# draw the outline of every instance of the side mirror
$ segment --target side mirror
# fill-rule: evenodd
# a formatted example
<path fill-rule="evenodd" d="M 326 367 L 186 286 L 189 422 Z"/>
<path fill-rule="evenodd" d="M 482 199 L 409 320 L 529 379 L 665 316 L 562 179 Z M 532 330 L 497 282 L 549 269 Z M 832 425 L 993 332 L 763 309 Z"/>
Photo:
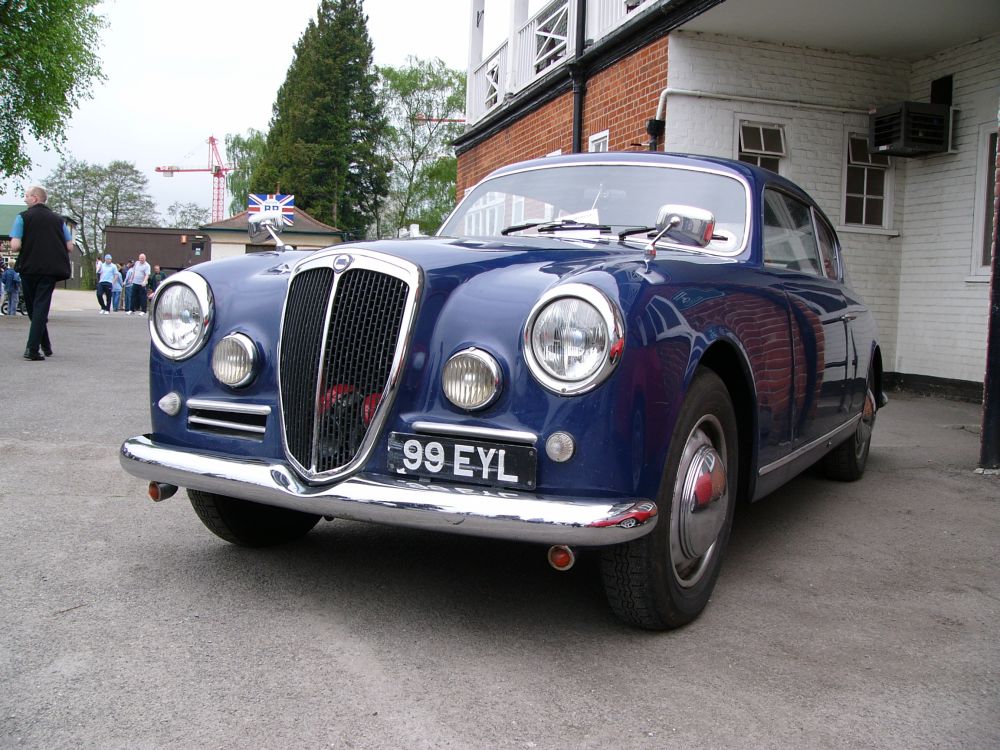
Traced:
<path fill-rule="evenodd" d="M 706 247 L 712 239 L 715 229 L 715 218 L 711 211 L 691 206 L 675 204 L 666 204 L 660 207 L 656 222 L 657 235 L 653 243 L 664 237 L 669 241 L 686 246 Z"/>

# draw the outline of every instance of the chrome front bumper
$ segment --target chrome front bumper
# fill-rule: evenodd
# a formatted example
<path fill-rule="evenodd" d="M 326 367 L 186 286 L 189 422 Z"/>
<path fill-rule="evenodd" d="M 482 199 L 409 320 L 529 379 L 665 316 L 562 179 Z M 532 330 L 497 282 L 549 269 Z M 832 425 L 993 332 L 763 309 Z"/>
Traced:
<path fill-rule="evenodd" d="M 127 439 L 120 448 L 120 463 L 127 472 L 142 479 L 199 490 L 320 515 L 346 519 L 451 532 L 475 536 L 551 544 L 598 546 L 627 542 L 650 532 L 657 522 L 656 503 L 642 498 L 589 498 L 569 499 L 495 488 L 426 483 L 409 479 L 359 474 L 331 486 L 313 486 L 304 483 L 284 464 L 195 453 L 157 444 L 147 435 Z"/>

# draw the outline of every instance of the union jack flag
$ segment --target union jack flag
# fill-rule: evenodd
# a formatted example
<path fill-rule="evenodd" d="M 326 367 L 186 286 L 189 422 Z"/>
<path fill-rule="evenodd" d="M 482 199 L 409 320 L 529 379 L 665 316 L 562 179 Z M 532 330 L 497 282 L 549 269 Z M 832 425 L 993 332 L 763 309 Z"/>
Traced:
<path fill-rule="evenodd" d="M 294 195 L 278 194 L 248 194 L 248 214 L 269 213 L 279 213 L 285 226 L 292 226 L 294 221 Z"/>

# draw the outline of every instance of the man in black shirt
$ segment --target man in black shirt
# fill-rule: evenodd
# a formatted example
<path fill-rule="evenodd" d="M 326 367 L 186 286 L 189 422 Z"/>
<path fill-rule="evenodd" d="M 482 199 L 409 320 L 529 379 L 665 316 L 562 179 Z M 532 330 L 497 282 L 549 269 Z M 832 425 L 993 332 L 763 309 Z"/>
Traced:
<path fill-rule="evenodd" d="M 47 192 L 39 186 L 32 186 L 26 191 L 24 200 L 28 207 L 15 218 L 11 233 L 11 250 L 19 253 L 15 268 L 20 273 L 26 306 L 31 322 L 24 359 L 38 361 L 53 354 L 47 328 L 47 323 L 52 296 L 56 283 L 69 278 L 71 274 L 70 254 L 73 249 L 72 236 L 63 219 L 46 205 Z"/>

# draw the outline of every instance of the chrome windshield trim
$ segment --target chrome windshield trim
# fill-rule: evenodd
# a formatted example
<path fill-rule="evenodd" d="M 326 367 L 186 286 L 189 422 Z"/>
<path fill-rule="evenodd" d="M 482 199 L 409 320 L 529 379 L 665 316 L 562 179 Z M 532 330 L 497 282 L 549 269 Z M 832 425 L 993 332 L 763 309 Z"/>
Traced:
<path fill-rule="evenodd" d="M 794 461 L 826 441 L 832 441 L 842 433 L 848 434 L 856 428 L 862 416 L 858 414 L 836 428 L 778 460 L 759 469 L 758 476 L 763 477 L 772 472 L 777 470 Z"/>
<path fill-rule="evenodd" d="M 537 444 L 538 436 L 533 432 L 500 429 L 425 421 L 417 421 L 412 424 L 412 429 L 418 433 L 465 437 L 471 439 L 528 444 L 532 445 Z"/>
<path fill-rule="evenodd" d="M 225 412 L 244 414 L 266 416 L 271 413 L 271 408 L 269 405 L 257 404 L 250 404 L 222 401 L 217 401 L 205 399 L 192 398 L 187 400 L 186 404 L 189 409 L 198 409 Z"/>
<path fill-rule="evenodd" d="M 601 546 L 627 542 L 649 533 L 656 526 L 658 508 L 649 499 L 624 496 L 581 497 L 548 495 L 496 488 L 424 482 L 384 475 L 358 474 L 338 483 L 319 486 L 306 485 L 288 464 L 189 452 L 176 447 L 153 443 L 149 436 L 137 436 L 124 441 L 119 452 L 120 465 L 130 474 L 139 478 L 325 516 L 491 538 L 550 544 Z"/>
<path fill-rule="evenodd" d="M 714 257 L 729 258 L 741 255 L 749 246 L 752 217 L 751 213 L 753 204 L 751 187 L 747 179 L 741 175 L 718 168 L 696 165 L 673 163 L 665 163 L 653 160 L 645 161 L 631 161 L 610 158 L 606 160 L 600 160 L 534 165 L 487 176 L 473 187 L 455 207 L 442 224 L 435 236 L 444 236 L 464 237 L 466 232 L 445 233 L 445 227 L 449 225 L 453 217 L 458 216 L 464 204 L 476 193 L 478 188 L 487 184 L 493 180 L 505 178 L 515 175 L 540 170 L 603 166 L 668 169 L 711 174 L 734 180 L 744 188 L 745 208 L 742 238 L 735 250 L 723 252 L 706 248 L 697 248 L 696 253 Z M 693 252 L 691 247 L 661 240 L 657 242 L 657 247 Z M 604 236 L 597 239 L 610 239 Z M 503 239 L 500 235 L 494 236 Z"/>

